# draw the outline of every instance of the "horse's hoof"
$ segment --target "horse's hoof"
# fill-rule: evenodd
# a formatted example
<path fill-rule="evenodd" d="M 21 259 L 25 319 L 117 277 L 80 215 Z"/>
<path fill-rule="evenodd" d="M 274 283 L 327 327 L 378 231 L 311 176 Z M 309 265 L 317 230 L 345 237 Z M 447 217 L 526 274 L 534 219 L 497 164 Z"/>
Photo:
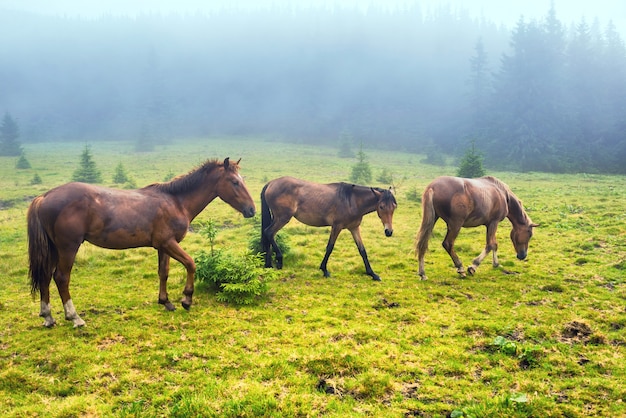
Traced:
<path fill-rule="evenodd" d="M 187 303 L 183 301 L 182 303 L 181 301 L 181 304 L 185 310 L 189 311 L 191 306 L 191 304 L 189 303 Z"/>
<path fill-rule="evenodd" d="M 419 277 L 420 275 L 420 280 L 427 280 L 427 276 L 424 274 L 420 274 Z"/>
<path fill-rule="evenodd" d="M 84 320 L 80 319 L 81 320 L 75 320 L 74 323 L 73 328 L 81 328 L 85 326 L 86 324 Z"/>
<path fill-rule="evenodd" d="M 56 322 L 55 320 L 50 321 L 46 320 L 43 324 L 44 327 L 49 328 L 53 328 L 55 326 Z"/>
<path fill-rule="evenodd" d="M 372 275 L 372 280 L 375 281 L 381 281 L 381 278 L 377 275 Z"/>
<path fill-rule="evenodd" d="M 472 266 L 468 267 L 468 270 L 467 270 L 470 275 L 472 275 L 476 272 L 476 268 Z"/>

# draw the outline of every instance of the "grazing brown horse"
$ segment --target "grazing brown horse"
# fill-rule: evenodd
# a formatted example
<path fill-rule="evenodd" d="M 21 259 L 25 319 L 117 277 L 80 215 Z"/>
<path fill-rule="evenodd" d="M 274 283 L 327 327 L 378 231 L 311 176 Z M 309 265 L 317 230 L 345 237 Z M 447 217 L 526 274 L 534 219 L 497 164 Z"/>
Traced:
<path fill-rule="evenodd" d="M 426 188 L 422 199 L 423 211 L 421 227 L 417 237 L 416 247 L 419 261 L 419 275 L 426 280 L 424 269 L 424 258 L 435 223 L 440 217 L 447 223 L 447 233 L 443 242 L 443 246 L 449 254 L 459 274 L 465 278 L 465 270 L 454 249 L 454 242 L 462 227 L 486 226 L 487 235 L 485 248 L 467 270 L 472 275 L 489 252 L 493 250 L 493 266 L 498 267 L 496 233 L 498 224 L 507 216 L 513 226 L 511 237 L 518 259 L 523 260 L 527 257 L 528 244 L 533 232 L 533 228 L 537 227 L 525 212 L 520 201 L 505 183 L 491 176 L 475 179 L 469 179 L 444 176 L 435 179 Z"/>
<path fill-rule="evenodd" d="M 73 321 L 75 328 L 86 324 L 78 315 L 71 299 L 69 288 L 71 270 L 78 250 L 84 240 L 103 248 L 120 249 L 143 247 L 154 247 L 158 252 L 158 272 L 160 284 L 158 301 L 168 310 L 175 310 L 168 298 L 167 282 L 171 257 L 183 264 L 187 271 L 187 280 L 183 293 L 182 306 L 187 309 L 191 306 L 194 287 L 195 262 L 179 245 L 188 230 L 190 222 L 217 196 L 247 217 L 255 215 L 255 205 L 238 171 L 240 166 L 226 158 L 223 162 L 209 161 L 187 174 L 176 178 L 169 182 L 153 184 L 137 190 L 118 190 L 74 182 L 57 187 L 34 199 L 27 212 L 31 286 L 32 292 L 40 291 L 41 301 L 40 316 L 45 319 L 44 326 L 51 327 L 56 323 L 51 314 L 49 284 L 54 277 L 63 305 L 66 319 Z"/>
<path fill-rule="evenodd" d="M 262 218 L 261 242 L 265 257 L 265 267 L 272 267 L 272 246 L 275 252 L 277 268 L 282 268 L 283 256 L 275 240 L 276 233 L 294 217 L 303 223 L 312 226 L 332 226 L 324 258 L 320 266 L 325 277 L 331 277 L 326 266 L 339 233 L 344 229 L 348 229 L 351 233 L 365 265 L 366 273 L 376 280 L 381 279 L 371 268 L 360 232 L 360 225 L 364 215 L 376 211 L 383 224 L 386 236 L 390 237 L 393 233 L 392 222 L 393 213 L 398 204 L 390 190 L 342 183 L 318 184 L 290 177 L 281 177 L 266 184 L 261 192 Z"/>

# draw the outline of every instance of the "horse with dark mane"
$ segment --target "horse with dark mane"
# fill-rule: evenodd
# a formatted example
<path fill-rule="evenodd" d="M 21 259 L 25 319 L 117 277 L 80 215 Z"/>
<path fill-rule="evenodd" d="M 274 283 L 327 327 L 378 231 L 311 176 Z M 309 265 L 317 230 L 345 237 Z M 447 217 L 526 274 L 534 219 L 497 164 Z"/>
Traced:
<path fill-rule="evenodd" d="M 49 284 L 54 277 L 63 305 L 66 319 L 73 321 L 75 328 L 85 324 L 76 311 L 69 292 L 70 275 L 78 249 L 83 242 L 87 241 L 97 246 L 110 249 L 123 249 L 141 247 L 154 247 L 158 252 L 158 273 L 160 281 L 158 302 L 168 310 L 175 310 L 174 305 L 168 300 L 167 285 L 170 257 L 180 262 L 187 270 L 187 279 L 183 294 L 182 305 L 186 310 L 191 306 L 194 287 L 195 263 L 179 244 L 186 234 L 191 221 L 213 200 L 218 197 L 242 213 L 244 217 L 252 217 L 255 213 L 255 205 L 238 171 L 240 166 L 227 158 L 221 163 L 211 160 L 185 175 L 178 177 L 167 183 L 156 183 L 137 190 L 117 190 L 83 183 L 73 182 L 57 187 L 34 199 L 27 213 L 31 286 L 33 294 L 39 290 L 41 298 L 40 316 L 44 318 L 44 326 L 51 327 L 56 323 L 51 314 Z"/>
<path fill-rule="evenodd" d="M 486 246 L 479 256 L 474 259 L 472 265 L 468 267 L 468 272 L 472 275 L 489 252 L 493 251 L 493 266 L 498 267 L 496 232 L 498 225 L 505 217 L 509 219 L 513 227 L 510 235 L 519 260 L 523 260 L 527 257 L 528 243 L 533 234 L 533 228 L 539 226 L 533 222 L 524 210 L 521 202 L 506 184 L 491 176 L 473 179 L 443 176 L 437 178 L 427 186 L 422 198 L 423 216 L 416 243 L 419 263 L 419 274 L 422 279 L 426 279 L 424 268 L 424 258 L 435 223 L 440 217 L 447 223 L 447 233 L 442 244 L 450 256 L 459 274 L 465 278 L 465 271 L 462 263 L 454 250 L 454 242 L 462 227 L 476 227 L 485 224 L 487 232 Z"/>
<path fill-rule="evenodd" d="M 261 192 L 262 218 L 261 243 L 265 256 L 265 267 L 272 267 L 272 247 L 276 254 L 276 266 L 280 269 L 283 264 L 283 256 L 275 240 L 276 233 L 294 217 L 304 224 L 317 227 L 331 226 L 330 236 L 326 248 L 326 252 L 320 266 L 325 277 L 331 277 L 326 267 L 339 233 L 344 229 L 348 229 L 351 233 L 365 265 L 366 273 L 376 280 L 381 279 L 371 268 L 360 232 L 360 225 L 364 215 L 376 211 L 383 224 L 386 236 L 390 237 L 393 233 L 392 222 L 393 213 L 398 204 L 390 190 L 342 183 L 320 184 L 289 177 L 281 177 L 266 184 Z"/>

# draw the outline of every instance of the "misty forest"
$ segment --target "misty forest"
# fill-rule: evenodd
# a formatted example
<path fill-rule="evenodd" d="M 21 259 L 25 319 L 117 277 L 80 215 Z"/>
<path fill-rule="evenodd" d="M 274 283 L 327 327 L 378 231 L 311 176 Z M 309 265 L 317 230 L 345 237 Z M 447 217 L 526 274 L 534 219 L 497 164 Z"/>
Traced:
<path fill-rule="evenodd" d="M 435 162 L 446 156 L 458 156 L 473 143 L 490 168 L 524 171 L 626 173 L 626 46 L 612 22 L 588 21 L 562 22 L 554 5 L 539 21 L 521 18 L 511 29 L 448 6 L 425 12 L 417 7 L 399 10 L 368 9 L 280 8 L 247 11 L 226 9 L 207 14 L 174 15 L 105 16 L 95 19 L 41 15 L 0 10 L 0 55 L 0 111 L 17 121 L 22 143 L 115 140 L 131 141 L 148 148 L 176 139 L 216 136 L 261 136 L 277 140 L 302 143 L 336 143 L 343 138 L 365 146 L 425 154 Z"/>

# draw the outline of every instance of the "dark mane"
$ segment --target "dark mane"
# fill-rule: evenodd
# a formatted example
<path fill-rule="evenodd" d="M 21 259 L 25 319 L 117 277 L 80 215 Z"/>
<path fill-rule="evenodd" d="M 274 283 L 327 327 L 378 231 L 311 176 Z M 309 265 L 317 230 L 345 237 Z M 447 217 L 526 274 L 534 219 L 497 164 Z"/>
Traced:
<path fill-rule="evenodd" d="M 498 179 L 490 176 L 487 176 L 482 178 L 486 180 L 493 184 L 505 193 L 507 197 L 507 201 L 509 209 L 509 214 L 516 219 L 519 224 L 525 225 L 529 225 L 531 222 L 528 216 L 524 211 L 522 203 L 507 185 Z"/>
<path fill-rule="evenodd" d="M 383 203 L 390 204 L 397 204 L 395 197 L 391 191 L 390 189 L 385 189 L 376 187 L 375 190 L 382 193 L 382 197 L 381 200 Z"/>
<path fill-rule="evenodd" d="M 365 191 L 371 192 L 371 190 L 375 190 L 378 192 L 382 193 L 381 201 L 388 204 L 397 204 L 396 200 L 393 194 L 389 189 L 385 189 L 377 187 L 361 186 L 349 183 L 342 182 L 337 184 L 337 194 L 340 199 L 350 205 L 352 202 L 352 198 L 356 190 Z"/>
<path fill-rule="evenodd" d="M 338 197 L 343 201 L 349 204 L 350 204 L 353 195 L 353 191 L 354 187 L 357 187 L 353 184 L 345 183 L 346 182 L 342 182 L 337 184 L 338 185 L 337 192 Z"/>
<path fill-rule="evenodd" d="M 216 168 L 223 165 L 214 159 L 212 160 L 208 160 L 198 167 L 186 174 L 180 175 L 168 182 L 160 183 L 155 183 L 147 186 L 143 189 L 152 188 L 161 192 L 173 195 L 182 194 L 192 190 L 195 190 L 202 185 L 209 173 Z"/>

